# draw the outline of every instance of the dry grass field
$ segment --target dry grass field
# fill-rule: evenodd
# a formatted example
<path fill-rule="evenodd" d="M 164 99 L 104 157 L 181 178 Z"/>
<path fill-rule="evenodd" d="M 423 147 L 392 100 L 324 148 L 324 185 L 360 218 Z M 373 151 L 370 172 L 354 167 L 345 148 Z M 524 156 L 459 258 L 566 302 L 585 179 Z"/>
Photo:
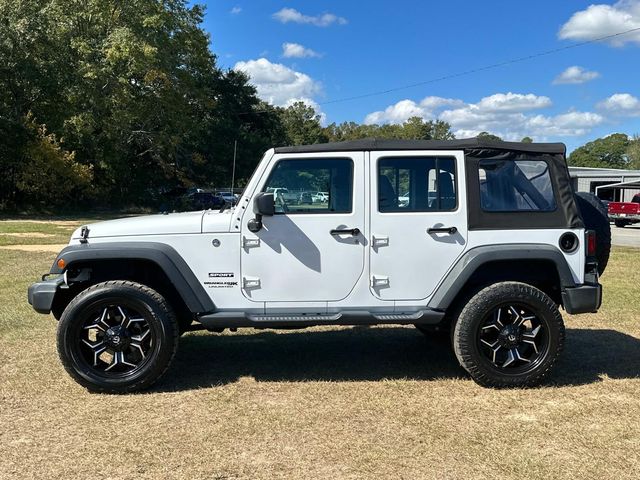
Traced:
<path fill-rule="evenodd" d="M 289 478 L 588 479 L 637 479 L 640 471 L 640 250 L 616 248 L 604 278 L 605 302 L 599 314 L 567 317 L 567 348 L 549 383 L 537 389 L 500 391 L 481 388 L 462 373 L 448 347 L 412 328 L 321 328 L 286 332 L 242 330 L 223 334 L 191 333 L 182 338 L 175 362 L 161 382 L 146 393 L 122 396 L 90 394 L 73 382 L 62 369 L 55 350 L 55 320 L 32 312 L 26 301 L 26 286 L 49 268 L 55 254 L 47 252 L 0 249 L 0 479 L 13 478 L 200 478 L 204 479 Z M 57 242 L 62 233 L 43 223 L 39 228 L 0 225 L 0 245 L 15 244 L 15 236 L 2 233 L 51 233 Z M 34 236 L 23 243 L 53 243 Z"/>

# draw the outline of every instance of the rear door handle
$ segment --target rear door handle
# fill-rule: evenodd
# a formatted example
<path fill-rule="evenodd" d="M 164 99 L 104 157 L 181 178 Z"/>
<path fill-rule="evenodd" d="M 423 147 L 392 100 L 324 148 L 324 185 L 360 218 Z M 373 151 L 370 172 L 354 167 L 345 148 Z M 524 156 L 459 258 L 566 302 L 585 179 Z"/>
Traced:
<path fill-rule="evenodd" d="M 332 229 L 329 234 L 336 236 L 340 235 L 349 234 L 353 236 L 357 236 L 360 234 L 360 230 L 357 228 L 354 228 L 350 229 Z"/>
<path fill-rule="evenodd" d="M 429 234 L 440 233 L 446 233 L 452 235 L 458 232 L 457 227 L 453 226 L 454 227 L 431 227 L 427 229 L 427 233 Z"/>

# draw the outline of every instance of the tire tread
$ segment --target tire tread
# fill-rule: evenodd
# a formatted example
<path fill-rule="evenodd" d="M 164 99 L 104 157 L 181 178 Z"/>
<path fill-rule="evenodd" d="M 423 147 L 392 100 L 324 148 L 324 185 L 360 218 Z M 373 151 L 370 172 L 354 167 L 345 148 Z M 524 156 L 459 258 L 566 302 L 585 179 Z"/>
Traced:
<path fill-rule="evenodd" d="M 453 334 L 453 344 L 455 354 L 460 364 L 471 376 L 478 383 L 483 386 L 497 388 L 520 387 L 531 387 L 539 384 L 550 374 L 560 352 L 564 348 L 565 332 L 563 320 L 556 304 L 545 293 L 530 285 L 518 282 L 499 282 L 483 289 L 474 296 L 463 308 L 456 322 Z M 551 358 L 542 369 L 531 372 L 523 377 L 517 377 L 499 376 L 484 368 L 475 356 L 471 342 L 475 342 L 475 323 L 482 310 L 486 309 L 488 302 L 509 295 L 526 300 L 534 299 L 546 307 L 552 315 L 552 320 L 558 329 L 558 342 L 556 350 L 550 353 Z"/>
<path fill-rule="evenodd" d="M 164 375 L 176 354 L 180 332 L 175 313 L 164 297 L 154 290 L 142 284 L 126 280 L 109 280 L 91 286 L 79 293 L 67 306 L 58 325 L 57 346 L 60 358 L 64 368 L 69 375 L 82 386 L 95 393 L 129 393 L 147 388 Z M 169 324 L 168 334 L 172 336 L 170 343 L 172 347 L 169 359 L 159 371 L 154 371 L 158 366 L 159 358 L 155 358 L 156 365 L 150 365 L 153 375 L 141 377 L 138 381 L 121 386 L 112 385 L 108 386 L 98 385 L 89 381 L 77 373 L 69 359 L 64 354 L 64 336 L 62 330 L 65 326 L 65 314 L 97 290 L 106 289 L 120 289 L 118 288 L 132 289 L 149 298 L 158 305 L 161 310 L 167 317 Z"/>

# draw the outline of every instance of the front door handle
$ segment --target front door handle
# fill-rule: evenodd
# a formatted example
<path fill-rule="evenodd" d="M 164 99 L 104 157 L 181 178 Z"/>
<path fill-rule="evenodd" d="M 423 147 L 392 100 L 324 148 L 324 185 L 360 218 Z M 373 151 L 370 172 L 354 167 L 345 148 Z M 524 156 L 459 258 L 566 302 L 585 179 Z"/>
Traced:
<path fill-rule="evenodd" d="M 345 234 L 349 234 L 353 236 L 357 236 L 360 234 L 360 230 L 357 228 L 354 228 L 350 229 L 332 229 L 329 234 L 336 236 Z"/>
<path fill-rule="evenodd" d="M 453 226 L 454 227 L 431 227 L 427 229 L 427 233 L 429 234 L 440 233 L 446 233 L 452 235 L 458 232 L 457 227 Z"/>

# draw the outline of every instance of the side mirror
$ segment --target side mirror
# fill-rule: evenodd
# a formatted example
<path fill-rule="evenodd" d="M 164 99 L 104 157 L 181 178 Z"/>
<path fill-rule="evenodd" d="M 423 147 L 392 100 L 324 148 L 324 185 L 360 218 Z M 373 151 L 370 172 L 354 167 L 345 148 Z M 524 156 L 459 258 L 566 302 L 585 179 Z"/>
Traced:
<path fill-rule="evenodd" d="M 274 193 L 266 193 L 262 192 L 257 194 L 254 199 L 253 207 L 253 211 L 256 215 L 267 216 L 273 216 L 275 212 L 275 208 Z"/>
<path fill-rule="evenodd" d="M 273 193 L 266 193 L 262 192 L 257 194 L 254 199 L 253 206 L 253 211 L 255 215 L 255 218 L 249 220 L 248 224 L 248 228 L 251 232 L 256 233 L 262 229 L 262 216 L 273 216 L 275 212 L 275 202 Z"/>

